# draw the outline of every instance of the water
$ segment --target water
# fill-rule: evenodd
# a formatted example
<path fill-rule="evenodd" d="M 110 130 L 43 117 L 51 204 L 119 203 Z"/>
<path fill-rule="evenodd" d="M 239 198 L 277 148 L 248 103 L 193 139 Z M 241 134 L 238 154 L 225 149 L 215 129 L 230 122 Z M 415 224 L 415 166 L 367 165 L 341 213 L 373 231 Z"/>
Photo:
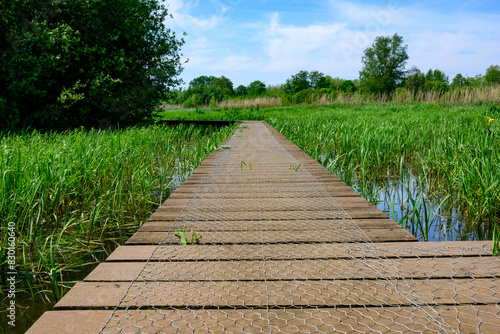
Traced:
<path fill-rule="evenodd" d="M 353 188 L 365 198 L 376 205 L 376 207 L 401 225 L 421 241 L 451 241 L 484 240 L 488 231 L 478 231 L 464 218 L 459 207 L 453 204 L 451 198 L 434 194 L 430 195 L 428 187 L 421 179 L 410 171 L 406 171 L 402 179 L 394 179 L 389 177 L 375 181 L 366 191 L 357 179 L 353 183 Z"/>
<path fill-rule="evenodd" d="M 37 290 L 35 293 L 35 300 L 31 297 L 23 283 L 18 280 L 16 284 L 17 291 L 15 300 L 16 304 L 16 314 L 15 327 L 8 325 L 8 319 L 4 311 L 7 307 L 10 300 L 3 295 L 0 301 L 0 329 L 0 333 L 19 334 L 25 333 L 44 312 L 52 310 L 56 302 L 51 291 L 48 291 L 49 287 L 45 287 L 46 291 Z M 117 247 L 115 243 L 108 243 L 102 250 L 92 253 L 87 258 L 82 259 L 82 263 L 88 263 L 88 265 L 81 266 L 76 270 L 65 273 L 64 277 L 66 286 L 72 286 L 75 282 L 83 280 L 98 264 L 106 259 L 113 250 Z M 20 280 L 23 277 L 19 275 Z"/>
<path fill-rule="evenodd" d="M 410 180 L 405 186 L 399 181 L 389 181 L 388 185 L 378 192 L 376 200 L 376 204 L 377 208 L 384 212 L 390 217 L 397 222 L 422 241 L 442 241 L 461 240 L 465 238 L 468 240 L 474 240 L 473 236 L 468 236 L 456 229 L 463 218 L 457 208 L 446 206 L 446 199 L 442 197 L 435 199 L 428 199 L 426 191 L 421 189 L 414 175 L 409 175 Z"/>

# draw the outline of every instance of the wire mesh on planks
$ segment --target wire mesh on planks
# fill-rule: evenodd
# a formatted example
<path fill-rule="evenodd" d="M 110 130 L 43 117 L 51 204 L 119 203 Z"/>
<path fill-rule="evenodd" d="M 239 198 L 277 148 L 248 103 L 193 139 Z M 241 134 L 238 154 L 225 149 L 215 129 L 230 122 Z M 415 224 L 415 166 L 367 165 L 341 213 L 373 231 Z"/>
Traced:
<path fill-rule="evenodd" d="M 497 259 L 470 257 L 465 248 L 430 250 L 418 245 L 407 248 L 378 247 L 368 237 L 318 182 L 274 137 L 261 122 L 245 122 L 235 133 L 213 167 L 203 180 L 174 222 L 165 222 L 165 235 L 130 286 L 100 333 L 175 333 L 179 332 L 242 333 L 423 332 L 500 332 L 500 280 L 498 276 L 500 263 Z M 174 233 L 184 229 L 202 237 L 199 244 L 182 247 Z"/>

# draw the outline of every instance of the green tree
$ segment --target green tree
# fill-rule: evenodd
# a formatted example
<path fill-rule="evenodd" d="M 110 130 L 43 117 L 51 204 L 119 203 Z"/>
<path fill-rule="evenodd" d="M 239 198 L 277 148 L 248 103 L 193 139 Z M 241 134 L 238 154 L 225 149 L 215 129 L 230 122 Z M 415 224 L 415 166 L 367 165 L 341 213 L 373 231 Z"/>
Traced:
<path fill-rule="evenodd" d="M 486 73 L 484 77 L 484 81 L 488 84 L 500 84 L 500 66 L 498 65 L 491 65 L 486 71 Z"/>
<path fill-rule="evenodd" d="M 214 76 L 200 76 L 190 81 L 189 86 L 190 88 L 199 87 L 209 87 L 215 78 Z"/>
<path fill-rule="evenodd" d="M 426 75 L 426 81 L 430 81 L 437 82 L 447 85 L 449 84 L 449 77 L 442 71 L 437 69 L 435 70 L 429 69 L 429 70 Z"/>
<path fill-rule="evenodd" d="M 246 86 L 242 85 L 241 85 L 237 87 L 235 91 L 236 96 L 243 96 L 248 95 L 248 90 Z"/>
<path fill-rule="evenodd" d="M 185 43 L 164 25 L 169 16 L 167 10 L 158 0 L 77 0 L 67 1 L 11 0 L 0 4 L 0 109 L 1 127 L 10 128 L 29 126 L 48 129 L 63 129 L 80 126 L 91 127 L 107 127 L 117 123 L 132 124 L 139 120 L 150 118 L 155 107 L 164 97 L 168 90 L 182 82 L 177 78 L 182 70 L 180 48 Z"/>
<path fill-rule="evenodd" d="M 458 73 L 453 79 L 451 85 L 454 88 L 468 86 L 469 84 L 468 80 L 460 73 Z"/>
<path fill-rule="evenodd" d="M 425 84 L 426 79 L 424 74 L 415 66 L 412 66 L 406 73 L 406 77 L 404 83 L 404 87 L 416 93 L 417 92 L 422 89 Z"/>
<path fill-rule="evenodd" d="M 220 91 L 220 92 L 223 96 L 232 96 L 234 93 L 233 84 L 231 80 L 223 76 L 219 78 L 217 77 L 213 79 L 212 80 L 209 87 L 213 90 L 216 91 Z"/>
<path fill-rule="evenodd" d="M 257 80 L 250 83 L 248 87 L 248 95 L 253 96 L 259 96 L 265 93 L 266 91 L 266 85 L 262 82 Z"/>
<path fill-rule="evenodd" d="M 426 75 L 426 81 L 424 86 L 424 90 L 427 91 L 438 91 L 442 92 L 446 91 L 449 87 L 449 78 L 444 72 L 437 69 L 435 70 L 429 69 L 429 70 Z"/>
<path fill-rule="evenodd" d="M 311 84 L 309 78 L 309 73 L 306 71 L 300 71 L 300 72 L 294 75 L 286 81 L 285 86 L 285 90 L 286 94 L 292 95 L 304 90 L 311 88 Z"/>
<path fill-rule="evenodd" d="M 325 77 L 328 83 L 328 87 L 334 89 L 338 89 L 342 83 L 346 79 L 342 79 L 338 77 L 332 78 L 332 77 L 328 75 Z"/>
<path fill-rule="evenodd" d="M 405 75 L 405 66 L 408 59 L 407 46 L 403 44 L 403 38 L 397 34 L 385 37 L 381 36 L 376 38 L 372 46 L 366 49 L 362 58 L 363 67 L 360 73 L 360 77 L 361 85 L 364 90 L 371 92 L 387 93 L 393 91 L 403 82 Z"/>
<path fill-rule="evenodd" d="M 356 90 L 356 88 L 354 84 L 351 80 L 346 80 L 342 82 L 339 87 L 338 90 L 345 93 L 354 93 Z"/>
<path fill-rule="evenodd" d="M 328 88 L 329 86 L 329 82 L 328 80 L 323 73 L 317 71 L 313 71 L 309 73 L 309 79 L 310 85 L 313 89 L 317 89 Z"/>

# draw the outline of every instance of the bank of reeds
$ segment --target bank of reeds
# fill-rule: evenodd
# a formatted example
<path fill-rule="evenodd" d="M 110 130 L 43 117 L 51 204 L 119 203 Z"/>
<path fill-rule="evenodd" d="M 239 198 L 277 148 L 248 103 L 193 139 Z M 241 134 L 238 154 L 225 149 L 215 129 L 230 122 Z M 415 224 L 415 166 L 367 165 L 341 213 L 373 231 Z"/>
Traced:
<path fill-rule="evenodd" d="M 18 134 L 0 134 L 0 270 L 3 274 L 9 271 L 7 260 L 8 224 L 14 226 L 16 247 L 15 268 L 18 275 L 17 289 L 30 295 L 32 299 L 57 300 L 63 295 L 75 272 L 80 272 L 82 267 L 97 260 L 96 252 L 106 250 L 111 242 L 117 244 L 126 240 L 169 195 L 174 183 L 182 181 L 231 132 L 231 127 L 216 129 L 208 127 L 182 125 L 174 127 L 153 126 L 108 132 L 78 130 L 61 133 L 40 133 L 35 131 Z"/>
<path fill-rule="evenodd" d="M 383 185 L 386 180 L 409 179 L 408 173 L 418 177 L 420 192 L 405 200 L 406 204 L 419 198 L 436 207 L 448 207 L 450 211 L 459 212 L 459 226 L 454 226 L 453 236 L 461 240 L 480 239 L 492 239 L 495 225 L 500 224 L 500 131 L 498 124 L 500 110 L 494 105 L 487 107 L 446 107 L 430 104 L 400 105 L 394 104 L 360 107 L 338 108 L 318 107 L 291 107 L 267 111 L 266 115 L 269 122 L 312 157 L 318 160 L 348 183 L 357 187 L 359 191 L 367 197 L 375 197 L 376 189 L 375 184 Z M 429 229 L 428 225 L 414 229 L 422 239 L 426 239 Z M 426 224 L 429 220 L 421 219 L 417 224 Z M 418 204 L 413 201 L 410 206 L 414 207 Z"/>
<path fill-rule="evenodd" d="M 461 87 L 444 91 L 413 91 L 406 89 L 399 89 L 393 93 L 387 94 L 369 94 L 357 92 L 351 94 L 339 92 L 328 94 L 318 94 L 312 93 L 306 96 L 305 100 L 298 102 L 301 103 L 319 106 L 338 104 L 353 106 L 364 106 L 372 104 L 385 104 L 389 103 L 398 104 L 403 104 L 426 103 L 444 105 L 480 105 L 496 103 L 500 103 L 500 86 L 483 86 L 479 87 Z M 235 108 L 245 109 L 258 107 L 263 108 L 288 106 L 293 104 L 293 98 L 279 97 L 258 97 L 254 98 L 247 98 L 229 99 L 218 103 L 218 107 L 226 109 Z M 175 109 L 173 105 L 168 109 Z"/>
<path fill-rule="evenodd" d="M 283 99 L 278 97 L 257 97 L 255 98 L 241 99 L 235 100 L 231 100 L 233 99 L 223 101 L 218 103 L 218 107 L 226 109 L 235 108 L 241 108 L 245 109 L 254 108 L 258 106 L 261 108 L 278 107 L 283 106 Z"/>

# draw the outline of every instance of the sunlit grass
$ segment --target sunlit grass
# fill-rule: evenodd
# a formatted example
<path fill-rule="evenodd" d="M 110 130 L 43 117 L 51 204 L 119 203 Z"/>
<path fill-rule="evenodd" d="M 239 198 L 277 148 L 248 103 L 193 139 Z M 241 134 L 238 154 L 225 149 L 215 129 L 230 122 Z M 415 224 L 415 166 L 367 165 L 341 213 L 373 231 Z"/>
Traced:
<path fill-rule="evenodd" d="M 81 272 L 82 267 L 97 261 L 99 257 L 97 253 L 123 242 L 136 230 L 169 195 L 174 181 L 183 180 L 232 132 L 232 127 L 217 129 L 201 126 L 181 126 L 171 127 L 151 126 L 110 132 L 76 130 L 63 133 L 50 133 L 28 132 L 21 134 L 0 134 L 0 210 L 1 248 L 0 269 L 3 273 L 7 271 L 6 255 L 7 227 L 9 222 L 15 222 L 16 240 L 16 268 L 19 275 L 18 289 L 30 295 L 33 300 L 59 300 L 75 278 L 72 274 Z"/>

